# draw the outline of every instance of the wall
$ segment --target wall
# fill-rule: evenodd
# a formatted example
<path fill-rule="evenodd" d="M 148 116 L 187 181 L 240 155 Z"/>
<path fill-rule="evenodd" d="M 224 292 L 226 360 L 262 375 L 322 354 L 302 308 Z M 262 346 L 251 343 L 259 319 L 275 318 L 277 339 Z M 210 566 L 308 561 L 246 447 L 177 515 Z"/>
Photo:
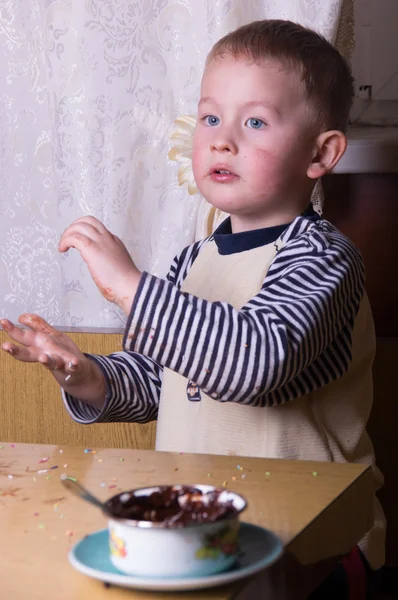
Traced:
<path fill-rule="evenodd" d="M 352 59 L 353 74 L 356 80 L 356 98 L 352 112 L 352 121 L 361 123 L 380 124 L 398 124 L 398 0 L 354 0 L 355 14 L 355 35 L 356 45 Z M 359 88 L 363 85 L 372 87 L 372 98 L 367 100 L 367 90 L 360 92 Z"/>
<path fill-rule="evenodd" d="M 98 447 L 131 448 L 154 449 L 155 423 L 145 425 L 120 423 L 85 425 L 75 423 L 68 415 L 63 404 L 58 386 L 52 376 L 38 364 L 28 364 L 19 362 L 1 350 L 0 359 L 0 397 L 1 407 L 0 432 L 0 442 L 48 443 L 58 445 L 69 444 L 93 448 Z M 98 334 L 77 333 L 69 335 L 82 351 L 100 354 L 107 354 L 120 349 L 121 335 L 111 334 Z M 8 339 L 5 333 L 0 329 L 0 344 Z"/>
<path fill-rule="evenodd" d="M 377 462 L 385 477 L 385 484 L 378 494 L 387 518 L 387 564 L 398 568 L 398 520 L 397 501 L 398 479 L 398 303 L 398 268 L 396 263 L 398 254 L 398 213 L 397 209 L 398 195 L 398 174 L 335 174 L 325 177 L 323 183 L 326 198 L 324 215 L 344 233 L 353 240 L 363 254 L 366 270 L 366 285 L 373 311 L 377 338 L 377 347 L 373 373 L 374 377 L 374 404 L 368 428 L 375 450 Z"/>

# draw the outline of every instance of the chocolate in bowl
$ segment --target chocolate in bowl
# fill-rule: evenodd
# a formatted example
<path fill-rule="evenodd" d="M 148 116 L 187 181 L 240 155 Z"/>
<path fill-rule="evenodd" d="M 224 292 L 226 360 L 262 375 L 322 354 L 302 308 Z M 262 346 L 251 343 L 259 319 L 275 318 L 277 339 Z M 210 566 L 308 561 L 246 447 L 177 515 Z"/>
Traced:
<path fill-rule="evenodd" d="M 239 517 L 247 505 L 245 498 L 235 492 L 207 485 L 194 484 L 190 485 L 174 485 L 154 486 L 126 491 L 112 497 L 102 506 L 108 520 L 110 559 L 116 569 L 134 576 L 143 577 L 174 577 L 201 576 L 213 574 L 229 569 L 236 562 L 239 550 L 238 537 L 240 522 Z"/>
<path fill-rule="evenodd" d="M 138 525 L 145 526 L 157 525 L 163 527 L 184 527 L 196 524 L 207 523 L 213 523 L 221 520 L 235 518 L 242 509 L 238 510 L 231 499 L 227 499 L 228 492 L 223 489 L 213 488 L 209 491 L 204 491 L 195 486 L 175 485 L 173 486 L 158 486 L 151 491 L 147 488 L 124 492 L 109 499 L 105 504 L 105 510 L 108 515 L 113 518 L 131 521 Z"/>

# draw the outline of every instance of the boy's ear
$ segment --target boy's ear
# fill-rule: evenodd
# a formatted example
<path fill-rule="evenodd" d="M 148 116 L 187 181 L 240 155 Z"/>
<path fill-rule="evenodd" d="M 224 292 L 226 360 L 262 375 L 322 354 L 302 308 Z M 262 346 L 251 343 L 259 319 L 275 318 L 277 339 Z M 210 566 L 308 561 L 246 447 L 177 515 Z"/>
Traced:
<path fill-rule="evenodd" d="M 307 176 L 312 179 L 318 178 L 330 172 L 338 162 L 346 150 L 347 142 L 345 134 L 338 130 L 331 130 L 320 134 L 316 140 L 314 147 L 312 159 L 307 171 Z"/>

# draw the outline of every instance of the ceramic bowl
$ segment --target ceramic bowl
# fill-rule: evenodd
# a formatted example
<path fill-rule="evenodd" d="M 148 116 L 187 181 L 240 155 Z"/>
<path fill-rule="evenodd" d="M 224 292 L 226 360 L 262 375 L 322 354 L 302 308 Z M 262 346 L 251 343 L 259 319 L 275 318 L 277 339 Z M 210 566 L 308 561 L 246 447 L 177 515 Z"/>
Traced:
<path fill-rule="evenodd" d="M 232 505 L 237 513 L 232 516 L 211 522 L 190 523 L 185 525 L 122 518 L 115 516 L 112 506 L 137 498 L 165 489 L 165 485 L 138 489 L 115 495 L 106 502 L 104 511 L 108 518 L 110 558 L 114 566 L 120 571 L 131 575 L 145 577 L 169 577 L 204 576 L 221 572 L 233 566 L 238 554 L 237 538 L 240 524 L 239 515 L 247 506 L 246 500 L 241 496 L 228 490 L 220 490 L 212 486 L 204 485 L 190 485 L 205 494 L 220 491 L 216 505 L 228 503 Z M 184 486 L 166 486 L 176 491 Z"/>

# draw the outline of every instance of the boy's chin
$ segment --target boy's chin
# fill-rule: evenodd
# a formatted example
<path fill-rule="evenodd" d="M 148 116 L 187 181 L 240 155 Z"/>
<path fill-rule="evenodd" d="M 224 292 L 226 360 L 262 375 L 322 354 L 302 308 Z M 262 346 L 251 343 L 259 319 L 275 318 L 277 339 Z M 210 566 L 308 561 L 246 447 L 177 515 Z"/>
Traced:
<path fill-rule="evenodd" d="M 230 201 L 225 201 L 225 202 L 218 200 L 212 201 L 211 199 L 207 201 L 216 209 L 229 215 L 233 215 L 239 217 L 250 218 L 255 219 L 262 216 L 263 212 L 262 207 L 258 208 L 254 207 L 250 207 L 246 204 Z"/>
<path fill-rule="evenodd" d="M 232 197 L 224 197 L 220 194 L 216 197 L 210 195 L 204 198 L 215 208 L 223 212 L 230 214 L 235 214 L 245 212 L 245 208 L 247 211 L 247 206 L 242 202 L 242 198 L 237 199 Z"/>

